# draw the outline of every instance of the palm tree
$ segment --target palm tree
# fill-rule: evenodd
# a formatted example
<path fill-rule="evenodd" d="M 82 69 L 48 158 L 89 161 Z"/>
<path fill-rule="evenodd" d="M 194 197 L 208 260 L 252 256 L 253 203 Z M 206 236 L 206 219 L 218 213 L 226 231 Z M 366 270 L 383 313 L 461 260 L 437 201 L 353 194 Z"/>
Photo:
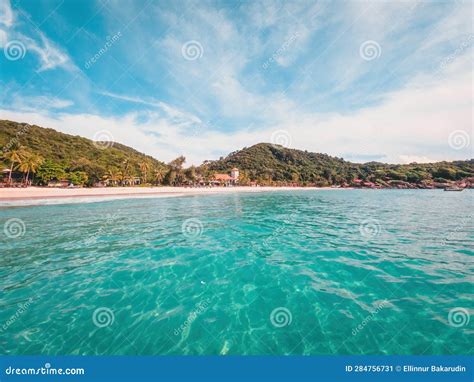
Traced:
<path fill-rule="evenodd" d="M 129 159 L 125 159 L 122 164 L 122 169 L 121 173 L 122 177 L 122 184 L 123 186 L 123 182 L 127 182 L 130 178 L 130 168 L 131 164 Z"/>
<path fill-rule="evenodd" d="M 154 178 L 157 183 L 158 184 L 162 183 L 165 176 L 166 171 L 167 170 L 162 168 L 158 168 L 154 170 Z"/>
<path fill-rule="evenodd" d="M 116 174 L 116 179 L 118 180 L 119 184 L 119 185 L 123 186 L 124 184 L 124 180 L 125 182 L 126 177 L 123 171 L 118 171 Z"/>
<path fill-rule="evenodd" d="M 133 174 L 129 174 L 126 178 L 126 180 L 129 186 L 131 186 L 135 185 L 134 180 L 135 182 L 135 176 Z"/>
<path fill-rule="evenodd" d="M 107 171 L 107 173 L 103 176 L 103 180 L 106 181 L 111 181 L 112 185 L 116 185 L 116 181 L 119 180 L 118 177 L 118 172 L 117 170 L 113 168 L 109 168 Z"/>
<path fill-rule="evenodd" d="M 44 159 L 40 156 L 26 151 L 22 151 L 20 162 L 17 169 L 24 173 L 26 173 L 25 178 L 25 185 L 28 185 L 28 181 L 30 172 L 34 174 L 37 170 L 39 166 L 43 163 Z"/>
<path fill-rule="evenodd" d="M 142 182 L 145 183 L 146 183 L 147 179 L 147 172 L 149 171 L 150 167 L 150 163 L 147 161 L 142 161 L 139 166 L 140 166 L 140 169 L 143 174 L 144 181 Z"/>
<path fill-rule="evenodd" d="M 22 146 L 15 145 L 5 152 L 2 157 L 10 162 L 10 170 L 8 178 L 8 184 L 11 185 L 11 179 L 13 170 L 15 163 L 20 163 L 22 159 L 22 155 L 26 149 Z"/>

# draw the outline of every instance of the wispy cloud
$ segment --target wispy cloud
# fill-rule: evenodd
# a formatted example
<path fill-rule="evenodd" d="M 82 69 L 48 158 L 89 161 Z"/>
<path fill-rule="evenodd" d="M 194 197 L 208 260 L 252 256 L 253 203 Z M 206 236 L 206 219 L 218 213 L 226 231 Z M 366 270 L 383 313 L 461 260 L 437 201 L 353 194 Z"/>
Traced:
<path fill-rule="evenodd" d="M 29 96 L 21 95 L 23 96 L 14 95 L 12 101 L 12 107 L 16 110 L 23 111 L 38 112 L 42 110 L 46 111 L 52 109 L 55 111 L 67 108 L 73 105 L 72 101 L 55 97 L 45 96 Z"/>
<path fill-rule="evenodd" d="M 58 47 L 41 32 L 38 31 L 39 41 L 25 36 L 20 37 L 25 43 L 28 51 L 35 53 L 38 57 L 40 62 L 40 66 L 37 70 L 40 72 L 53 69 L 59 67 L 70 70 L 74 70 L 77 69 L 70 59 L 69 55 Z"/>
<path fill-rule="evenodd" d="M 473 46 L 462 43 L 473 33 L 468 2 L 409 2 L 349 1 L 341 8 L 330 2 L 289 2 L 275 0 L 246 3 L 230 3 L 218 7 L 215 3 L 187 1 L 179 4 L 146 2 L 118 3 L 112 1 L 104 7 L 94 8 L 93 22 L 77 28 L 67 44 L 51 39 L 55 34 L 45 25 L 41 32 L 29 30 L 16 21 L 22 17 L 11 13 L 0 26 L 5 32 L 3 39 L 21 38 L 37 59 L 35 70 L 41 74 L 41 85 L 16 84 L 14 77 L 8 79 L 19 97 L 43 96 L 40 90 L 59 100 L 70 100 L 73 104 L 50 103 L 46 110 L 30 110 L 31 102 L 20 102 L 14 97 L 4 97 L 2 113 L 11 117 L 31 121 L 72 133 L 93 137 L 95 127 L 108 128 L 117 140 L 166 160 L 183 153 L 195 164 L 262 141 L 270 141 L 273 131 L 284 130 L 291 134 L 293 147 L 343 156 L 349 154 L 354 160 L 375 159 L 392 162 L 462 159 L 472 156 L 472 146 L 454 151 L 446 142 L 453 128 L 472 134 L 472 67 L 469 61 Z M 83 75 L 77 77 L 72 57 L 82 63 L 117 30 L 121 31 L 120 41 Z M 361 45 L 372 40 L 380 47 L 376 57 L 368 61 L 361 53 Z M 184 46 L 195 41 L 199 51 L 196 57 L 186 57 Z M 73 10 L 59 21 L 74 19 Z M 64 68 L 61 79 L 55 82 L 57 71 Z M 67 3 L 56 12 L 68 12 Z M 84 2 L 85 8 L 93 3 Z"/>
<path fill-rule="evenodd" d="M 159 109 L 165 112 L 168 117 L 172 119 L 175 123 L 186 124 L 199 124 L 203 122 L 197 117 L 189 113 L 180 110 L 164 102 L 152 99 L 145 99 L 137 97 L 133 97 L 125 95 L 121 95 L 105 91 L 101 91 L 99 94 L 110 97 L 120 100 L 144 105 Z"/>
<path fill-rule="evenodd" d="M 0 6 L 0 25 L 3 25 L 4 30 L 0 30 L 0 46 L 5 47 L 9 41 L 16 40 L 23 44 L 27 51 L 35 54 L 38 58 L 40 65 L 36 70 L 40 72 L 60 67 L 70 70 L 76 70 L 77 68 L 72 62 L 68 54 L 49 39 L 46 36 L 41 30 L 34 28 L 29 30 L 29 35 L 17 31 L 16 25 L 14 21 L 15 16 L 9 0 L 4 0 Z"/>
<path fill-rule="evenodd" d="M 195 134 L 180 128 L 169 116 L 158 113 L 148 113 L 145 122 L 141 122 L 142 113 L 132 113 L 120 118 L 109 118 L 83 114 L 75 115 L 62 113 L 53 118 L 38 113 L 22 113 L 0 110 L 1 118 L 24 121 L 58 129 L 65 132 L 82 135 L 92 138 L 97 131 L 103 129 L 109 130 L 117 141 L 129 145 L 163 160 L 170 160 L 181 153 L 188 158 L 188 164 L 199 164 L 206 159 L 215 159 L 236 149 L 262 142 L 270 142 L 272 134 L 278 130 L 285 130 L 291 137 L 292 147 L 342 156 L 352 153 L 348 159 L 357 161 L 376 160 L 393 163 L 422 162 L 449 159 L 466 159 L 472 156 L 472 146 L 457 151 L 448 145 L 449 134 L 454 130 L 462 130 L 471 133 L 470 72 L 466 71 L 469 61 L 458 62 L 442 80 L 423 85 L 417 79 L 402 89 L 387 95 L 383 103 L 348 114 L 290 113 L 280 116 L 279 122 L 258 130 L 251 128 L 229 132 L 219 132 L 197 124 Z M 133 98 L 122 97 L 127 101 L 139 101 Z"/>

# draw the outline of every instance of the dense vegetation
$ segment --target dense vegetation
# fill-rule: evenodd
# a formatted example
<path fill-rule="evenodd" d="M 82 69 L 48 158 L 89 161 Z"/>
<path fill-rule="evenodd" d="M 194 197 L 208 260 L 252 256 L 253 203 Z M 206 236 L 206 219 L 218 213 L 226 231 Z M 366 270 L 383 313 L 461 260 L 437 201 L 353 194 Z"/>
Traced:
<path fill-rule="evenodd" d="M 454 181 L 460 181 L 474 176 L 474 160 L 420 164 L 395 165 L 373 162 L 362 164 L 352 163 L 336 157 L 287 148 L 276 145 L 262 143 L 232 153 L 225 158 L 215 161 L 207 161 L 203 166 L 209 171 L 227 171 L 233 167 L 239 168 L 241 172 L 241 183 L 255 181 L 259 184 L 268 185 L 276 185 L 291 184 L 324 186 L 335 185 L 347 186 L 352 185 L 358 185 L 388 187 L 429 187 L 434 186 L 438 183 L 448 183 Z"/>
<path fill-rule="evenodd" d="M 2 147 L 2 154 L 0 161 L 2 168 L 9 168 L 22 172 L 25 176 L 28 171 L 34 174 L 34 184 L 46 184 L 51 180 L 57 180 L 66 179 L 77 185 L 92 185 L 100 181 L 109 180 L 114 184 L 132 184 L 136 176 L 140 176 L 148 182 L 162 181 L 168 169 L 164 163 L 131 148 L 117 143 L 103 142 L 96 143 L 86 138 L 61 133 L 51 129 L 42 128 L 37 126 L 2 120 L 0 120 L 0 147 Z M 35 165 L 29 168 L 27 162 L 34 158 Z"/>
<path fill-rule="evenodd" d="M 3 182 L 10 183 L 10 173 L 18 185 L 18 174 L 23 184 L 45 185 L 52 181 L 64 180 L 75 185 L 93 186 L 101 182 L 110 186 L 136 185 L 141 184 L 192 185 L 199 183 L 208 183 L 216 172 L 227 173 L 235 166 L 240 170 L 239 184 L 246 185 L 256 183 L 261 185 L 348 186 L 413 188 L 414 187 L 436 187 L 455 182 L 472 187 L 474 176 L 474 160 L 424 164 L 392 165 L 374 162 L 362 164 L 351 163 L 340 158 L 263 143 L 233 153 L 216 161 L 205 161 L 202 166 L 184 169 L 185 158 L 181 156 L 167 164 L 121 144 L 109 142 L 94 142 L 85 138 L 70 135 L 32 125 L 0 120 L 0 164 L 3 169 L 13 170 L 4 172 Z"/>

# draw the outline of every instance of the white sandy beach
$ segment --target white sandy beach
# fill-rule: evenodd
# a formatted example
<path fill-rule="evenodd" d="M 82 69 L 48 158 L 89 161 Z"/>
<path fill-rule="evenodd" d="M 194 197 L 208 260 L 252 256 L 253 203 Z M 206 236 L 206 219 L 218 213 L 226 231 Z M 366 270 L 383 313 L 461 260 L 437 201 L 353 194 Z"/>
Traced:
<path fill-rule="evenodd" d="M 300 187 L 225 187 L 203 188 L 167 187 L 121 187 L 99 188 L 58 188 L 36 187 L 30 187 L 26 188 L 0 188 L 0 201 L 30 200 L 35 199 L 47 199 L 89 197 L 98 197 L 102 198 L 111 197 L 132 197 L 155 196 L 155 197 L 195 195 L 208 194 L 216 194 L 242 192 L 248 192 L 252 193 L 259 192 L 282 191 L 291 190 L 309 190 L 332 189 L 330 188 Z"/>

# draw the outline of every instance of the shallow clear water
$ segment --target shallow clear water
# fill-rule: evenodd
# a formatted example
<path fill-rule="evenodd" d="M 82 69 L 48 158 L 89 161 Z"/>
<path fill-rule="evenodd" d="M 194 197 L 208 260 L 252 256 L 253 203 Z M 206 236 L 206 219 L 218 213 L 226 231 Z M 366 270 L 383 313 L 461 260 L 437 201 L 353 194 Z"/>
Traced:
<path fill-rule="evenodd" d="M 434 190 L 322 190 L 168 198 L 119 200 L 95 203 L 0 208 L 0 270 L 0 350 L 2 354 L 164 354 L 473 354 L 474 321 L 472 314 L 474 262 L 473 191 L 449 192 Z"/>

